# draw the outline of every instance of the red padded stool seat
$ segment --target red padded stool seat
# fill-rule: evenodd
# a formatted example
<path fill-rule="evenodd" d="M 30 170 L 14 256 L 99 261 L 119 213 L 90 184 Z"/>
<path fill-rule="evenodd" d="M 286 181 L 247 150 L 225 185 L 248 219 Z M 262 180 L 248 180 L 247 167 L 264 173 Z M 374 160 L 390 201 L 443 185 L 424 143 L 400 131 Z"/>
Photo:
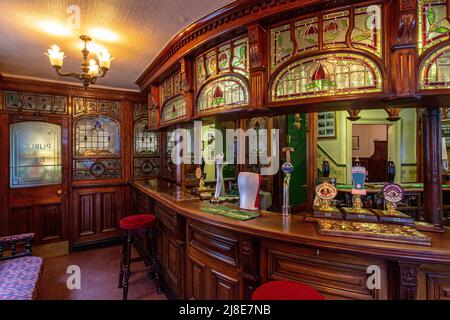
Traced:
<path fill-rule="evenodd" d="M 126 217 L 120 220 L 120 228 L 124 230 L 137 230 L 151 228 L 154 223 L 156 219 L 157 218 L 153 215 L 149 214 L 141 214 L 137 215 L 134 215 Z"/>
<path fill-rule="evenodd" d="M 307 285 L 298 282 L 290 281 L 273 281 L 264 284 L 256 289 L 252 296 L 252 300 L 324 300 L 324 298 L 318 291 L 311 287 Z"/>

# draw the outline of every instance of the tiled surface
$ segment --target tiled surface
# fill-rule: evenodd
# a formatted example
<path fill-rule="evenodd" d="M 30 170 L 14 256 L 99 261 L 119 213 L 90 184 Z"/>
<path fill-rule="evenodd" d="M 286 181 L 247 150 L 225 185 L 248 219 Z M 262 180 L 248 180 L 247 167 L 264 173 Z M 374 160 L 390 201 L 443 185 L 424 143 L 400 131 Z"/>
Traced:
<path fill-rule="evenodd" d="M 38 299 L 47 300 L 118 300 L 122 299 L 122 289 L 117 288 L 118 280 L 121 246 L 116 246 L 105 248 L 75 253 L 64 256 L 46 259 L 44 261 L 44 270 L 38 292 Z M 162 300 L 166 299 L 164 295 L 158 295 L 153 281 L 149 279 L 146 273 L 142 272 L 131 276 L 129 284 L 128 300 Z M 66 273 L 67 267 L 71 265 L 76 265 L 80 267 L 81 271 L 81 289 L 68 290 L 66 282 L 70 275 Z M 143 267 L 143 263 L 132 263 L 132 270 L 138 270 Z"/>

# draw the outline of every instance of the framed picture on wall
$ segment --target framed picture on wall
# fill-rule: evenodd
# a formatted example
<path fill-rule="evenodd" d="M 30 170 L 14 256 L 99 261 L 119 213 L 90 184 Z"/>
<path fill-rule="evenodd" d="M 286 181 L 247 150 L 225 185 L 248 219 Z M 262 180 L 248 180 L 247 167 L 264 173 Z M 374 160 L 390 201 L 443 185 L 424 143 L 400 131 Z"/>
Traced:
<path fill-rule="evenodd" d="M 332 111 L 328 111 L 330 112 L 320 112 L 317 114 L 318 120 L 318 138 L 324 139 L 325 138 L 336 138 L 336 112 Z"/>
<path fill-rule="evenodd" d="M 352 136 L 352 150 L 359 150 L 359 136 Z"/>

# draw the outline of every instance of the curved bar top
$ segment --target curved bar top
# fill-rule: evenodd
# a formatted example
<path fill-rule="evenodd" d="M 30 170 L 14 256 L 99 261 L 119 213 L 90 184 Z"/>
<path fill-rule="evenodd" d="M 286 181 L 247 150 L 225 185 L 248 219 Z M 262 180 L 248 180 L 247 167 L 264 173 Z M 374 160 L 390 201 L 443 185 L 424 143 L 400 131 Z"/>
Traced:
<path fill-rule="evenodd" d="M 281 213 L 262 211 L 259 217 L 246 221 L 242 221 L 200 211 L 201 206 L 209 202 L 197 200 L 176 201 L 165 195 L 164 192 L 173 191 L 175 187 L 161 180 L 154 179 L 146 181 L 133 181 L 131 185 L 162 204 L 174 210 L 179 214 L 188 218 L 217 227 L 258 237 L 323 248 L 332 249 L 353 253 L 367 254 L 386 258 L 406 260 L 410 259 L 415 261 L 428 262 L 450 263 L 450 231 L 446 229 L 445 233 L 426 233 L 431 239 L 432 246 L 413 245 L 361 239 L 319 235 L 317 227 L 314 223 L 304 221 L 304 216 L 294 215 L 288 218 L 283 218 Z"/>

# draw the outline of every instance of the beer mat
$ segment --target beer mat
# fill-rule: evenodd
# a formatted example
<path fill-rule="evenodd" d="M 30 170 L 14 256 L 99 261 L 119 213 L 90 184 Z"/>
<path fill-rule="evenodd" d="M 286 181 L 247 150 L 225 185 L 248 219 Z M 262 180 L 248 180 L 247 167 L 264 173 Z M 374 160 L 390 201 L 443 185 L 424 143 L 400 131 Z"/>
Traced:
<path fill-rule="evenodd" d="M 385 224 L 361 222 L 336 220 L 316 219 L 318 230 L 320 235 L 328 235 L 373 240 L 422 245 L 431 246 L 431 238 L 411 227 L 402 225 Z"/>
<path fill-rule="evenodd" d="M 226 206 L 222 205 L 217 205 L 219 206 L 207 206 L 201 207 L 201 211 L 209 213 L 216 214 L 224 216 L 243 221 L 255 218 L 259 216 L 260 216 L 260 212 L 256 211 L 246 211 L 233 207 Z"/>

